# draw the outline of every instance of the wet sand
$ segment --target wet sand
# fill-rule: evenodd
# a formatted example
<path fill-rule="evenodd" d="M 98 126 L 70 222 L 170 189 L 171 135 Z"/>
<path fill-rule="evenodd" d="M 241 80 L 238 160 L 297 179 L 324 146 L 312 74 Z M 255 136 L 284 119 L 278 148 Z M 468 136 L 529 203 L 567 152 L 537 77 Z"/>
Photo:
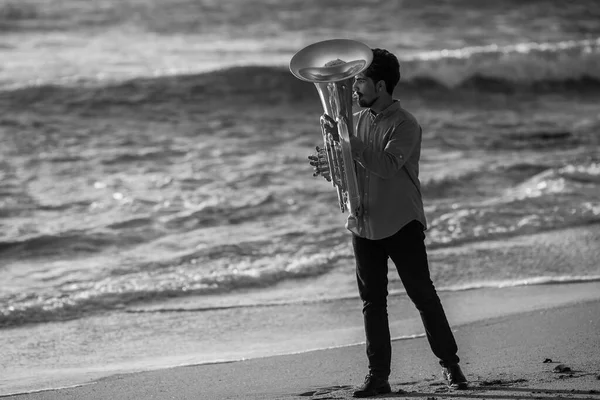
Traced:
<path fill-rule="evenodd" d="M 442 381 L 439 367 L 424 338 L 394 341 L 392 373 L 390 380 L 393 392 L 385 398 L 436 398 L 540 399 L 571 398 L 600 399 L 600 300 L 594 299 L 542 309 L 489 319 L 455 327 L 463 368 L 471 383 L 468 391 L 449 390 Z M 363 344 L 351 346 L 227 363 L 182 367 L 109 377 L 83 386 L 4 397 L 21 400 L 88 399 L 201 399 L 213 400 L 236 399 L 343 399 L 352 397 L 352 388 L 361 382 L 366 372 L 366 362 Z M 587 290 L 598 290 L 589 286 Z"/>

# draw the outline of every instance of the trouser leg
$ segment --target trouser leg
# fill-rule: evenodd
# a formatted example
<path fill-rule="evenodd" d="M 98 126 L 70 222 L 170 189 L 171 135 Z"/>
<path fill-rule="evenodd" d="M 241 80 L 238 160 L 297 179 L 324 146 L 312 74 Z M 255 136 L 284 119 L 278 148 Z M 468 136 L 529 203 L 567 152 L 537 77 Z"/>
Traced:
<path fill-rule="evenodd" d="M 442 366 L 458 365 L 457 346 L 442 305 L 430 276 L 426 249 L 424 241 L 425 237 L 421 223 L 417 221 L 412 221 L 394 235 L 384 240 L 386 250 L 396 266 L 401 280 L 407 293 L 420 313 L 429 343 L 433 352 L 439 359 Z"/>
<path fill-rule="evenodd" d="M 388 282 L 387 275 L 387 261 L 388 257 L 379 241 L 370 240 L 353 235 L 353 245 L 356 263 L 356 273 L 359 293 L 363 303 L 363 313 L 366 342 L 366 351 L 369 364 L 369 370 L 372 374 L 386 378 L 390 375 L 391 353 L 391 348 L 389 326 L 387 310 L 387 286 Z"/>

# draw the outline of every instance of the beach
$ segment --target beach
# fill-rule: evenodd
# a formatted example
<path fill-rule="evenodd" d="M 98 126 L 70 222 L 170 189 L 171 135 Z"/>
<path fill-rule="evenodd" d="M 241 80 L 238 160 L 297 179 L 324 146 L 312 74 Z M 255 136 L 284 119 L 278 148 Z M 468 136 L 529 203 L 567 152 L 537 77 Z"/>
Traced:
<path fill-rule="evenodd" d="M 314 85 L 292 76 L 288 63 L 298 50 L 317 41 L 346 37 L 397 54 L 402 76 L 393 96 L 417 118 L 423 130 L 419 177 L 427 221 L 426 242 L 431 275 L 460 344 L 465 369 L 475 388 L 464 397 L 597 397 L 595 393 L 563 392 L 557 390 L 593 390 L 598 362 L 597 314 L 600 286 L 600 2 L 585 0 L 566 5 L 559 0 L 481 2 L 477 0 L 370 1 L 296 0 L 108 0 L 100 2 L 27 0 L 5 0 L 0 3 L 0 396 L 27 398 L 203 398 L 343 398 L 365 377 L 364 332 L 350 235 L 331 183 L 314 176 L 307 157 L 323 143 L 318 119 L 323 112 Z M 394 348 L 393 396 L 456 396 L 441 385 L 439 367 L 427 348 L 421 321 L 390 262 L 389 307 Z M 551 373 L 560 362 L 570 367 L 573 374 Z"/>
<path fill-rule="evenodd" d="M 378 398 L 531 399 L 600 399 L 600 336 L 600 313 L 599 284 L 589 287 L 573 285 L 568 289 L 573 294 L 587 292 L 590 300 L 575 300 L 566 304 L 487 319 L 454 327 L 464 370 L 470 381 L 469 390 L 450 390 L 441 379 L 440 367 L 432 356 L 425 338 L 393 340 L 392 374 L 390 378 L 392 393 Z M 76 387 L 3 397 L 16 400 L 93 399 L 182 399 L 213 400 L 238 399 L 340 399 L 351 398 L 352 388 L 361 383 L 365 372 L 364 345 L 356 345 L 234 362 L 182 367 L 131 374 L 115 375 Z M 565 295 L 565 290 L 546 289 L 545 299 Z M 514 295 L 522 299 L 531 295 L 522 290 Z"/>

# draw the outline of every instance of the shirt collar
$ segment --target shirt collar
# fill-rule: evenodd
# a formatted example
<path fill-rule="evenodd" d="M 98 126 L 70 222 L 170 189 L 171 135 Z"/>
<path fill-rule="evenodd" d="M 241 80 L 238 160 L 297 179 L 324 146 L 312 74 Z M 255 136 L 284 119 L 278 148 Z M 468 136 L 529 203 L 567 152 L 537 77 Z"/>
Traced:
<path fill-rule="evenodd" d="M 385 109 L 379 113 L 377 114 L 370 109 L 369 108 L 369 112 L 372 118 L 374 118 L 378 115 L 380 114 L 385 117 L 393 113 L 402 107 L 399 100 L 394 99 L 393 103 Z"/>

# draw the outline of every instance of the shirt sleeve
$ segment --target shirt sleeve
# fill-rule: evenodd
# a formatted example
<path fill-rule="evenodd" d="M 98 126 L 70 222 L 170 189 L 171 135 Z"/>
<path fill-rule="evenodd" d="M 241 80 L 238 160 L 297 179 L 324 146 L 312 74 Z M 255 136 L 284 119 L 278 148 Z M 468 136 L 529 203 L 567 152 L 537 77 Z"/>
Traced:
<path fill-rule="evenodd" d="M 377 151 L 371 146 L 365 143 L 359 138 L 354 136 L 350 138 L 351 148 L 354 160 L 373 173 L 383 178 L 389 178 L 393 176 L 402 168 L 413 152 L 420 138 L 421 132 L 421 127 L 415 122 L 408 120 L 404 120 L 394 128 L 388 139 L 383 151 Z"/>

